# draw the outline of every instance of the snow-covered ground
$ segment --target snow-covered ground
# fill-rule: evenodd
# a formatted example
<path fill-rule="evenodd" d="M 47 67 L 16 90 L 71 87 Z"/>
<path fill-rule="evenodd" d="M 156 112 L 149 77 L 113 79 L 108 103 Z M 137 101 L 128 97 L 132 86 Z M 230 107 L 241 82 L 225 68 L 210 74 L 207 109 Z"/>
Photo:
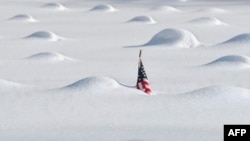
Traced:
<path fill-rule="evenodd" d="M 0 0 L 0 7 L 0 141 L 7 141 L 114 141 L 223 141 L 223 124 L 250 124 L 250 117 L 250 2 L 242 0 L 178 0 L 98 0 Z M 142 59 L 154 94 L 149 96 L 134 88 L 137 79 L 138 55 L 140 49 L 142 49 Z"/>

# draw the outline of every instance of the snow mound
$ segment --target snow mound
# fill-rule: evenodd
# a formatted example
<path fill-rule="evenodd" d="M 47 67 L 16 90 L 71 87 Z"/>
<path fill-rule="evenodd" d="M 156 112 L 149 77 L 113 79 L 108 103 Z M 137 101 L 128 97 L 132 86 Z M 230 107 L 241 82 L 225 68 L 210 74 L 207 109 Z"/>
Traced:
<path fill-rule="evenodd" d="M 34 89 L 35 88 L 36 90 L 36 87 L 29 85 L 27 85 L 23 84 L 10 81 L 2 79 L 0 79 L 0 94 L 5 94 L 3 93 L 10 94 L 13 92 L 17 92 L 18 93 L 22 91 L 22 92 L 25 91 L 29 91 Z"/>
<path fill-rule="evenodd" d="M 6 88 L 17 88 L 23 86 L 21 84 L 10 81 L 5 80 L 1 79 L 0 80 L 0 87 L 1 89 Z"/>
<path fill-rule="evenodd" d="M 179 29 L 170 28 L 163 30 L 158 33 L 154 36 L 153 37 L 149 42 L 142 46 L 162 45 L 172 47 L 189 48 L 191 48 L 199 46 L 200 44 L 196 37 L 190 32 L 186 30 L 182 29 Z"/>
<path fill-rule="evenodd" d="M 90 10 L 90 11 L 94 11 L 107 12 L 114 12 L 118 10 L 116 9 L 111 5 L 105 4 L 100 4 L 102 5 L 98 5 L 94 7 L 91 9 Z"/>
<path fill-rule="evenodd" d="M 20 15 L 16 15 L 8 19 L 12 21 L 27 22 L 36 22 L 38 21 L 31 16 L 32 15 L 22 14 L 18 14 Z"/>
<path fill-rule="evenodd" d="M 89 76 L 91 77 L 87 77 L 76 82 L 67 86 L 63 87 L 63 89 L 70 90 L 91 90 L 86 92 L 93 92 L 97 91 L 102 92 L 106 90 L 111 90 L 116 88 L 121 85 L 117 82 L 117 81 L 113 79 L 108 77 L 96 76 Z"/>
<path fill-rule="evenodd" d="M 198 10 L 198 12 L 202 12 L 211 13 L 216 13 L 214 14 L 218 13 L 216 14 L 223 13 L 228 13 L 228 11 L 220 8 L 204 8 L 206 9 L 202 9 Z"/>
<path fill-rule="evenodd" d="M 44 31 L 37 31 L 39 32 L 35 32 L 25 37 L 27 39 L 37 39 L 41 40 L 54 41 L 59 41 L 63 39 L 63 38 L 57 35 L 52 32 Z"/>
<path fill-rule="evenodd" d="M 246 34 L 241 34 L 234 37 L 220 44 L 224 44 L 239 43 L 245 43 L 250 42 L 250 33 L 244 33 Z"/>
<path fill-rule="evenodd" d="M 246 56 L 234 55 L 227 55 L 229 56 L 225 56 L 217 59 L 205 65 L 208 66 L 225 66 L 240 67 L 240 68 L 243 67 L 250 67 L 250 58 Z"/>
<path fill-rule="evenodd" d="M 229 86 L 209 86 L 211 87 L 207 87 L 192 91 L 181 95 L 187 97 L 194 99 L 198 99 L 198 100 L 202 99 L 207 100 L 211 100 L 211 99 L 222 102 L 229 101 L 229 102 L 236 101 L 243 102 L 241 101 L 248 100 L 249 102 L 250 98 L 250 90 L 244 88 Z"/>
<path fill-rule="evenodd" d="M 53 62 L 61 61 L 70 60 L 75 60 L 71 58 L 58 53 L 48 52 L 40 52 L 42 53 L 38 53 L 34 55 L 30 56 L 24 59 L 26 59 L 34 61 L 44 61 L 48 62 L 46 61 Z"/>
<path fill-rule="evenodd" d="M 68 8 L 67 8 L 63 5 L 60 3 L 56 3 L 52 2 L 50 3 L 49 3 L 42 5 L 42 8 L 44 8 L 48 9 L 61 11 L 68 10 Z"/>
<path fill-rule="evenodd" d="M 201 17 L 190 21 L 188 22 L 198 24 L 209 25 L 225 25 L 227 24 L 223 22 L 216 18 L 210 17 Z"/>
<path fill-rule="evenodd" d="M 157 6 L 159 7 L 155 7 L 151 9 L 152 11 L 161 12 L 165 12 L 169 13 L 176 12 L 180 12 L 180 10 L 174 7 L 170 6 Z"/>
<path fill-rule="evenodd" d="M 140 23 L 153 24 L 157 22 L 151 17 L 149 16 L 138 16 L 136 17 L 135 17 L 128 21 L 129 22 L 135 22 Z"/>

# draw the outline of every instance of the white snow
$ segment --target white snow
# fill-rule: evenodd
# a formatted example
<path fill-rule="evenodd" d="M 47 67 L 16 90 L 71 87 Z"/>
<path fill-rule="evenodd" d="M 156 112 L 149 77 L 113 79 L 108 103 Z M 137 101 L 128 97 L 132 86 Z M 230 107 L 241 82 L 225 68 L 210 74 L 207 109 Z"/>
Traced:
<path fill-rule="evenodd" d="M 151 17 L 149 16 L 137 16 L 135 17 L 128 21 L 128 22 L 139 23 L 154 24 L 157 22 Z"/>
<path fill-rule="evenodd" d="M 216 18 L 210 17 L 199 17 L 201 18 L 194 19 L 188 22 L 193 23 L 199 25 L 227 25 L 227 24 L 223 22 Z"/>
<path fill-rule="evenodd" d="M 45 0 L 6 0 L 0 2 L 0 63 L 0 141 L 139 141 L 221 141 L 223 136 L 223 124 L 250 124 L 250 117 L 250 33 L 250 16 L 249 1 L 245 0 L 184 0 Z M 154 95 L 148 95 L 135 88 L 138 70 L 138 53 L 142 48 L 142 60 Z"/>
<path fill-rule="evenodd" d="M 248 67 L 246 68 L 250 68 L 250 58 L 246 56 L 234 55 L 226 55 L 228 56 L 224 56 L 217 59 L 205 65 L 208 66 L 213 66 L 228 67 L 243 68 Z"/>
<path fill-rule="evenodd" d="M 60 3 L 50 2 L 52 3 L 47 3 L 41 6 L 43 8 L 51 10 L 64 11 L 68 9 L 69 8 L 67 8 L 63 5 Z"/>
<path fill-rule="evenodd" d="M 42 53 L 38 53 L 25 58 L 26 60 L 33 61 L 51 62 L 66 61 L 66 60 L 71 61 L 76 60 L 77 59 L 73 59 L 69 57 L 63 55 L 59 53 L 49 52 L 40 52 Z"/>
<path fill-rule="evenodd" d="M 169 13 L 180 12 L 180 10 L 172 6 L 165 5 L 163 6 L 158 6 L 151 9 L 153 11 L 162 12 Z"/>
<path fill-rule="evenodd" d="M 20 15 L 16 15 L 8 19 L 11 21 L 24 22 L 39 22 L 30 15 L 24 14 L 18 14 Z"/>
<path fill-rule="evenodd" d="M 200 44 L 196 37 L 190 32 L 186 30 L 182 29 L 177 29 L 169 28 L 161 31 L 152 37 L 152 39 L 147 43 L 143 46 L 163 45 L 161 46 L 172 47 L 190 48 L 196 47 Z"/>
<path fill-rule="evenodd" d="M 98 5 L 94 7 L 91 9 L 89 10 L 92 11 L 106 12 L 114 12 L 118 10 L 116 9 L 111 5 L 107 4 L 101 4 L 99 5 Z"/>
<path fill-rule="evenodd" d="M 23 38 L 28 39 L 36 39 L 41 40 L 54 41 L 58 41 L 62 40 L 62 37 L 59 36 L 52 32 L 44 31 L 39 31 L 35 32 Z"/>

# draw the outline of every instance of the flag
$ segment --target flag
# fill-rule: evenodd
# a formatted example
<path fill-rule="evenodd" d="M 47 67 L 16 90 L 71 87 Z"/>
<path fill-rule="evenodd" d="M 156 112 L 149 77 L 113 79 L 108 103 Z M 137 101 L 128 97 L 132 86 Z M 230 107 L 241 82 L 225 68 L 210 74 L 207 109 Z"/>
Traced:
<path fill-rule="evenodd" d="M 144 68 L 141 58 L 141 51 L 140 49 L 139 59 L 138 74 L 137 82 L 136 87 L 138 89 L 143 91 L 147 94 L 151 94 L 152 93 L 152 89 L 150 88 L 150 84 L 149 82 L 145 71 Z"/>

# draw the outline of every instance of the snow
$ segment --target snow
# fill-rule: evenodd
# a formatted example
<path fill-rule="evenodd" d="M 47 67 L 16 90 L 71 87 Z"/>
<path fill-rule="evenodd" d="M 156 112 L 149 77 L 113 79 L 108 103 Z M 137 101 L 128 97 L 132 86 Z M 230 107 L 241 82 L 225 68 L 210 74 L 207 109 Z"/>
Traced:
<path fill-rule="evenodd" d="M 161 12 L 168 13 L 180 12 L 181 11 L 176 8 L 172 6 L 164 5 L 166 6 L 158 6 L 151 9 L 153 11 Z"/>
<path fill-rule="evenodd" d="M 35 32 L 23 38 L 30 39 L 36 39 L 40 40 L 55 41 L 60 41 L 62 38 L 54 33 L 53 32 L 45 31 L 39 31 Z"/>
<path fill-rule="evenodd" d="M 45 0 L 13 0 L 0 2 L 0 63 L 0 141 L 46 141 L 50 140 L 57 141 L 182 141 L 223 141 L 223 124 L 250 124 L 250 119 L 250 78 L 250 34 L 250 18 L 249 1 L 245 0 L 215 0 L 211 1 L 201 0 L 135 0 L 131 1 L 117 0 L 59 0 L 55 1 Z M 142 60 L 154 94 L 149 96 L 139 90 L 135 89 L 138 67 L 138 53 L 142 48 Z"/>
<path fill-rule="evenodd" d="M 50 10 L 64 11 L 68 9 L 63 5 L 61 3 L 57 3 L 51 2 L 52 3 L 47 3 L 41 6 L 43 8 Z"/>
<path fill-rule="evenodd" d="M 66 61 L 66 60 L 70 61 L 74 61 L 75 60 L 76 62 L 76 59 L 71 58 L 63 55 L 59 53 L 49 52 L 40 52 L 42 53 L 38 53 L 25 58 L 25 59 L 30 61 L 34 61 L 49 62 L 47 63 L 51 62 Z"/>
<path fill-rule="evenodd" d="M 169 28 L 161 31 L 152 37 L 152 38 L 149 42 L 142 46 L 164 45 L 162 46 L 171 47 L 176 47 L 187 48 L 191 48 L 199 46 L 200 43 L 199 42 L 195 36 L 190 32 L 186 30 L 182 29 L 177 29 Z"/>
<path fill-rule="evenodd" d="M 227 24 L 223 22 L 216 18 L 210 17 L 201 17 L 190 21 L 190 23 L 193 23 L 199 25 L 227 25 Z"/>
<path fill-rule="evenodd" d="M 90 11 L 94 11 L 105 12 L 114 12 L 118 10 L 116 9 L 111 5 L 105 4 L 100 4 L 102 5 L 98 5 L 92 8 Z"/>
<path fill-rule="evenodd" d="M 16 15 L 8 19 L 12 21 L 23 22 L 36 22 L 38 21 L 31 16 L 26 14 L 18 14 L 20 15 Z"/>
<path fill-rule="evenodd" d="M 134 22 L 137 23 L 135 22 L 139 23 L 154 24 L 157 22 L 151 17 L 149 16 L 138 16 L 136 17 L 135 17 L 128 21 L 129 22 Z"/>
<path fill-rule="evenodd" d="M 226 55 L 228 56 L 224 56 L 217 59 L 205 65 L 210 66 L 219 66 L 224 67 L 228 66 L 229 67 L 234 67 L 241 68 L 248 67 L 249 69 L 250 65 L 250 58 L 246 56 L 234 55 Z"/>

